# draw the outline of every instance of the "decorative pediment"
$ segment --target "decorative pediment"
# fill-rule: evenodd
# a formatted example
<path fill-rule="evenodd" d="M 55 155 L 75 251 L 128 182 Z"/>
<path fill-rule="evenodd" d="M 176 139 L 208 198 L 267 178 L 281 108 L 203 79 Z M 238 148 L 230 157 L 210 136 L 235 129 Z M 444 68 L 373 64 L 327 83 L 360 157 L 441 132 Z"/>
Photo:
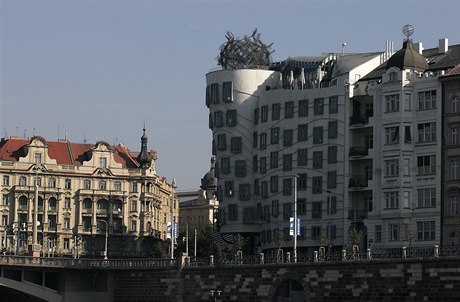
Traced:
<path fill-rule="evenodd" d="M 98 168 L 96 169 L 95 169 L 92 175 L 103 176 L 111 176 L 115 175 L 110 171 L 112 170 L 105 168 Z"/>
<path fill-rule="evenodd" d="M 28 171 L 32 171 L 37 173 L 39 174 L 44 173 L 48 173 L 50 172 L 48 168 L 45 165 L 41 164 L 34 164 L 29 167 Z"/>

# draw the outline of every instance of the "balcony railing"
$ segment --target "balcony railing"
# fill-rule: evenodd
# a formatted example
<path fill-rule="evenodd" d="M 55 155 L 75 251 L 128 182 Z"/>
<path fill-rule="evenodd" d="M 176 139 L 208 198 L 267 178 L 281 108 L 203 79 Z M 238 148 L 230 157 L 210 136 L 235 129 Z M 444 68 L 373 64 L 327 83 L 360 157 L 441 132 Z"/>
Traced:
<path fill-rule="evenodd" d="M 368 155 L 368 151 L 369 149 L 365 146 L 354 146 L 352 147 L 351 147 L 349 152 L 349 156 L 366 156 Z"/>
<path fill-rule="evenodd" d="M 349 187 L 352 188 L 363 188 L 368 186 L 368 178 L 362 175 L 353 175 L 349 180 Z"/>

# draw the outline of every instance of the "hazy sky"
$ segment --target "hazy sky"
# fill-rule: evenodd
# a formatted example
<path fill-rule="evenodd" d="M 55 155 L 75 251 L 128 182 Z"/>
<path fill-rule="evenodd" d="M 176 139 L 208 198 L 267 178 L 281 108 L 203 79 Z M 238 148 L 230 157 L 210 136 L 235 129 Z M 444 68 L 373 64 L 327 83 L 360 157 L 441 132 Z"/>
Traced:
<path fill-rule="evenodd" d="M 323 52 L 341 52 L 342 41 L 347 43 L 346 52 L 384 51 L 386 40 L 392 40 L 396 50 L 400 48 L 404 37 L 400 29 L 407 23 L 414 25 L 413 41 L 423 41 L 424 48 L 437 47 L 438 38 L 449 37 L 449 44 L 460 44 L 460 26 L 459 21 L 460 1 L 456 0 L 332 1 L 247 1 L 205 1 L 143 0 L 117 1 L 113 0 L 45 1 L 0 0 L 1 37 L 0 70 L 1 98 L 0 115 L 1 137 L 15 135 L 30 137 L 34 134 L 43 136 L 48 140 L 67 137 L 73 142 L 104 140 L 112 144 L 123 143 L 132 150 L 139 150 L 143 124 L 145 119 L 150 148 L 158 150 L 157 173 L 170 179 L 176 178 L 179 191 L 199 188 L 200 178 L 209 170 L 211 151 L 211 132 L 208 128 L 208 113 L 205 104 L 205 74 L 217 66 L 216 58 L 221 44 L 225 42 L 225 32 L 230 29 L 237 37 L 250 33 L 258 27 L 262 41 L 273 44 L 273 60 L 284 60 L 290 56 L 317 55 Z"/>

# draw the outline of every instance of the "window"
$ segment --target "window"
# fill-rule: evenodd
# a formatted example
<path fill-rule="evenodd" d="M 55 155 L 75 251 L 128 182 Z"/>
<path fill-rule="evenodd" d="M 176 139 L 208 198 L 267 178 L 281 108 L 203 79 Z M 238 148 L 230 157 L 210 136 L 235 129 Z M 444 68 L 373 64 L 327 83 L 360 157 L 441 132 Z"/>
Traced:
<path fill-rule="evenodd" d="M 419 92 L 418 95 L 418 110 L 422 110 L 435 109 L 436 107 L 436 90 L 430 90 L 432 91 Z"/>
<path fill-rule="evenodd" d="M 453 145 L 457 145 L 459 143 L 458 134 L 458 127 L 452 127 L 451 130 L 451 144 Z"/>
<path fill-rule="evenodd" d="M 286 119 L 295 117 L 294 116 L 294 103 L 293 101 L 289 101 L 285 103 L 285 117 Z"/>
<path fill-rule="evenodd" d="M 329 225 L 327 229 L 328 233 L 328 235 L 327 233 L 329 239 L 331 240 L 336 239 L 336 235 L 337 231 L 336 225 Z"/>
<path fill-rule="evenodd" d="M 8 224 L 8 215 L 2 215 L 2 226 L 7 226 Z"/>
<path fill-rule="evenodd" d="M 221 111 L 215 111 L 214 114 L 214 126 L 219 128 L 223 126 L 223 112 Z"/>
<path fill-rule="evenodd" d="M 334 96 L 329 98 L 329 114 L 338 113 L 338 97 L 336 96 Z"/>
<path fill-rule="evenodd" d="M 328 171 L 327 174 L 327 188 L 330 189 L 335 189 L 337 186 L 337 171 Z"/>
<path fill-rule="evenodd" d="M 308 149 L 306 148 L 302 149 L 298 149 L 297 160 L 297 165 L 300 166 L 306 166 L 308 161 L 308 156 L 307 158 L 308 153 Z"/>
<path fill-rule="evenodd" d="M 237 111 L 233 109 L 234 110 L 227 110 L 226 115 L 226 122 L 227 126 L 236 126 L 237 124 Z"/>
<path fill-rule="evenodd" d="M 378 243 L 382 242 L 382 229 L 381 225 L 376 225 L 375 228 L 375 242 Z"/>
<path fill-rule="evenodd" d="M 315 144 L 319 144 L 323 143 L 323 127 L 314 127 L 313 130 L 313 143 Z"/>
<path fill-rule="evenodd" d="M 411 126 L 406 126 L 408 125 L 404 126 L 404 143 L 410 143 L 412 142 L 411 135 Z"/>
<path fill-rule="evenodd" d="M 418 174 L 420 175 L 424 175 L 435 174 L 436 172 L 436 156 L 434 155 L 428 155 L 426 156 L 418 156 L 417 159 L 417 164 Z"/>
<path fill-rule="evenodd" d="M 458 196 L 451 196 L 450 199 L 450 214 L 453 215 L 458 215 L 459 211 L 459 201 Z"/>
<path fill-rule="evenodd" d="M 285 220 L 289 220 L 289 219 L 292 215 L 292 203 L 290 202 L 283 204 L 283 219 Z"/>
<path fill-rule="evenodd" d="M 338 213 L 337 212 L 337 197 L 335 196 L 328 196 L 327 199 L 327 211 L 329 215 Z"/>
<path fill-rule="evenodd" d="M 131 200 L 131 211 L 133 212 L 137 212 L 137 200 Z"/>
<path fill-rule="evenodd" d="M 107 158 L 105 157 L 100 157 L 99 160 L 99 168 L 105 169 L 107 166 Z"/>
<path fill-rule="evenodd" d="M 222 91 L 223 97 L 223 101 L 226 102 L 231 102 L 233 101 L 232 94 L 232 82 L 223 82 L 222 87 L 223 87 Z"/>
<path fill-rule="evenodd" d="M 66 229 L 70 229 L 70 218 L 66 217 L 64 219 L 64 223 L 63 228 Z"/>
<path fill-rule="evenodd" d="M 279 120 L 280 118 L 280 111 L 281 107 L 280 103 L 274 103 L 276 104 L 272 104 L 272 120 Z"/>
<path fill-rule="evenodd" d="M 397 94 L 393 95 L 391 95 L 385 96 L 385 112 L 399 112 L 399 95 Z"/>
<path fill-rule="evenodd" d="M 221 173 L 224 174 L 229 174 L 230 172 L 230 158 L 228 157 L 222 157 L 221 160 Z"/>
<path fill-rule="evenodd" d="M 261 133 L 260 136 L 260 150 L 264 150 L 266 149 L 267 141 L 267 134 L 265 133 Z"/>
<path fill-rule="evenodd" d="M 392 192 L 386 192 L 384 193 L 385 199 L 385 208 L 388 209 L 398 209 L 399 207 L 399 191 L 394 191 Z"/>
<path fill-rule="evenodd" d="M 279 200 L 272 200 L 272 216 L 274 217 L 278 217 L 279 215 Z"/>
<path fill-rule="evenodd" d="M 242 138 L 240 137 L 231 137 L 231 153 L 236 154 L 238 154 L 242 152 Z"/>
<path fill-rule="evenodd" d="M 131 232 L 137 232 L 137 220 L 133 220 L 135 219 L 131 220 Z"/>
<path fill-rule="evenodd" d="M 261 184 L 261 195 L 263 198 L 267 198 L 268 196 L 268 186 L 267 181 L 262 181 Z"/>
<path fill-rule="evenodd" d="M 399 127 L 389 127 L 385 128 L 385 144 L 398 144 L 399 142 Z"/>
<path fill-rule="evenodd" d="M 277 193 L 279 189 L 278 188 L 278 184 L 279 180 L 277 175 L 274 175 L 270 177 L 270 192 L 273 193 Z"/>
<path fill-rule="evenodd" d="M 64 238 L 63 245 L 64 250 L 69 250 L 70 248 L 70 242 L 69 238 Z"/>
<path fill-rule="evenodd" d="M 291 129 L 286 129 L 288 130 L 284 130 L 283 143 L 284 146 L 287 147 L 292 146 L 293 142 L 293 130 Z"/>
<path fill-rule="evenodd" d="M 224 196 L 227 197 L 232 197 L 234 192 L 234 181 L 225 181 L 224 184 Z"/>
<path fill-rule="evenodd" d="M 3 184 L 4 186 L 8 186 L 9 184 L 9 177 L 8 175 L 4 175 L 3 178 Z"/>
<path fill-rule="evenodd" d="M 268 120 L 268 105 L 265 105 L 261 107 L 261 122 L 267 122 Z"/>
<path fill-rule="evenodd" d="M 225 151 L 227 146 L 226 143 L 226 134 L 219 134 L 217 137 L 217 149 L 221 151 Z"/>
<path fill-rule="evenodd" d="M 460 160 L 458 159 L 454 159 L 450 160 L 450 179 L 452 180 L 456 180 L 460 178 L 460 168 L 459 164 Z"/>
<path fill-rule="evenodd" d="M 64 208 L 69 209 L 71 208 L 71 199 L 68 197 L 67 196 L 64 200 Z M 56 207 L 56 202 L 54 199 L 54 207 Z M 52 205 L 51 201 L 50 199 L 50 210 Z"/>
<path fill-rule="evenodd" d="M 258 157 L 259 156 L 255 155 L 253 157 L 253 172 L 257 172 L 259 169 Z"/>
<path fill-rule="evenodd" d="M 270 168 L 278 168 L 278 151 L 274 151 L 270 153 Z"/>
<path fill-rule="evenodd" d="M 312 219 L 318 219 L 322 218 L 322 202 L 313 202 L 312 205 Z"/>
<path fill-rule="evenodd" d="M 290 178 L 284 178 L 283 181 L 283 194 L 284 196 L 288 196 L 292 195 L 292 179 Z"/>
<path fill-rule="evenodd" d="M 121 182 L 119 181 L 115 181 L 114 184 L 114 190 L 117 191 L 121 191 Z"/>
<path fill-rule="evenodd" d="M 410 207 L 410 203 L 411 197 L 410 198 L 411 192 L 409 191 L 404 191 L 403 194 L 403 208 L 408 208 Z"/>
<path fill-rule="evenodd" d="M 418 141 L 421 142 L 432 142 L 436 141 L 436 123 L 434 122 L 428 122 L 430 123 L 426 123 L 418 124 Z"/>
<path fill-rule="evenodd" d="M 106 187 L 106 181 L 104 180 L 100 180 L 99 183 L 99 190 L 104 190 L 108 189 Z"/>
<path fill-rule="evenodd" d="M 337 126 L 338 128 L 338 122 L 336 121 L 329 121 L 328 126 L 328 138 L 330 139 L 337 138 L 338 136 L 338 131 Z"/>
<path fill-rule="evenodd" d="M 321 151 L 314 151 L 313 154 L 313 169 L 322 169 L 323 167 L 323 152 Z"/>
<path fill-rule="evenodd" d="M 318 240 L 318 239 L 321 235 L 321 227 L 317 226 L 312 226 L 311 229 L 311 239 L 314 240 Z"/>
<path fill-rule="evenodd" d="M 424 241 L 430 241 L 435 240 L 435 221 L 426 221 L 424 222 L 417 222 L 417 240 Z"/>
<path fill-rule="evenodd" d="M 265 156 L 260 158 L 260 172 L 261 174 L 265 174 L 267 169 L 267 159 Z"/>
<path fill-rule="evenodd" d="M 238 177 L 245 177 L 246 175 L 246 161 L 244 160 L 236 160 L 235 163 L 235 176 Z"/>
<path fill-rule="evenodd" d="M 254 111 L 254 125 L 257 125 L 259 120 L 260 110 L 259 108 L 255 108 Z"/>
<path fill-rule="evenodd" d="M 65 179 L 65 189 L 71 189 L 71 179 Z"/>
<path fill-rule="evenodd" d="M 373 147 L 373 136 L 371 133 L 370 135 L 366 135 L 365 138 L 365 145 L 368 149 L 372 149 Z"/>
<path fill-rule="evenodd" d="M 418 207 L 420 208 L 424 208 L 435 207 L 436 205 L 436 188 L 426 188 L 422 189 L 418 189 Z"/>
<path fill-rule="evenodd" d="M 292 169 L 292 154 L 284 154 L 283 157 L 283 171 L 291 171 Z"/>
<path fill-rule="evenodd" d="M 385 176 L 393 177 L 395 176 L 399 176 L 399 159 L 392 159 L 388 160 L 384 160 L 385 172 Z"/>
<path fill-rule="evenodd" d="M 20 176 L 19 179 L 19 186 L 26 186 L 27 184 L 27 182 L 26 177 L 22 176 Z"/>
<path fill-rule="evenodd" d="M 399 239 L 399 225 L 397 224 L 389 224 L 389 237 L 390 241 L 398 241 Z"/>
<path fill-rule="evenodd" d="M 306 99 L 304 100 L 299 100 L 298 104 L 299 108 L 299 117 L 304 117 L 308 116 L 308 100 Z"/>
<path fill-rule="evenodd" d="M 322 192 L 322 176 L 316 176 L 312 178 L 312 193 L 317 194 L 323 193 Z"/>
<path fill-rule="evenodd" d="M 132 182 L 131 185 L 131 192 L 136 193 L 138 190 L 138 183 L 136 182 Z"/>
<path fill-rule="evenodd" d="M 273 127 L 275 128 L 271 128 L 271 142 L 269 143 L 274 144 L 278 144 L 279 140 L 279 127 Z"/>
<path fill-rule="evenodd" d="M 8 205 L 8 195 L 4 194 L 2 197 L 2 205 Z"/>
<path fill-rule="evenodd" d="M 210 98 L 212 103 L 214 104 L 218 104 L 219 102 L 219 88 L 218 83 L 214 83 L 210 85 Z"/>
<path fill-rule="evenodd" d="M 41 177 L 36 176 L 34 179 L 35 179 L 35 184 L 38 188 L 39 187 L 43 184 L 42 183 Z"/>
<path fill-rule="evenodd" d="M 48 187 L 53 188 L 57 187 L 56 186 L 56 179 L 54 178 L 50 178 L 48 181 Z"/>
<path fill-rule="evenodd" d="M 303 191 L 307 190 L 307 182 L 308 184 L 307 174 L 305 173 L 299 173 L 297 179 L 297 190 L 299 191 Z"/>
<path fill-rule="evenodd" d="M 307 209 L 307 200 L 304 198 L 299 198 L 297 201 L 297 214 L 300 215 L 306 215 Z"/>
<path fill-rule="evenodd" d="M 239 187 L 239 199 L 242 200 L 249 200 L 250 198 L 250 185 L 248 184 L 240 184 Z"/>
<path fill-rule="evenodd" d="M 41 164 L 42 162 L 42 154 L 40 153 L 35 153 L 34 156 L 34 162 L 37 164 Z"/>
<path fill-rule="evenodd" d="M 457 96 L 453 96 L 455 97 L 452 97 L 451 102 L 451 111 L 452 113 L 456 113 L 459 112 L 459 101 Z"/>
<path fill-rule="evenodd" d="M 328 164 L 332 164 L 337 163 L 337 146 L 328 146 Z"/>
<path fill-rule="evenodd" d="M 314 100 L 314 115 L 323 115 L 324 113 L 324 100 L 323 98 L 319 98 Z"/>
<path fill-rule="evenodd" d="M 298 127 L 298 142 L 307 141 L 308 139 L 308 124 L 299 124 Z"/>

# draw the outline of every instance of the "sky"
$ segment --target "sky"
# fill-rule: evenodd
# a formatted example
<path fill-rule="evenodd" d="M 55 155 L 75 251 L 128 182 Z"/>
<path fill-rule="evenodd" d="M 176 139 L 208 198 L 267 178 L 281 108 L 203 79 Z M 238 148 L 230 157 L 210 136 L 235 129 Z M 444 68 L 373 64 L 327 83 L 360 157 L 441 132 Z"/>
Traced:
<path fill-rule="evenodd" d="M 413 41 L 422 42 L 425 48 L 437 47 L 439 38 L 449 38 L 449 45 L 460 44 L 460 1 L 456 0 L 354 0 L 293 1 L 235 0 L 176 1 L 172 0 L 91 0 L 0 0 L 0 137 L 41 135 L 49 141 L 67 137 L 70 141 L 94 143 L 101 140 L 114 144 L 122 143 L 134 151 L 139 151 L 144 122 L 149 140 L 149 147 L 158 151 L 157 174 L 171 181 L 175 177 L 179 191 L 199 189 L 201 178 L 210 168 L 212 132 L 208 129 L 208 110 L 205 105 L 205 74 L 217 67 L 216 58 L 228 30 L 238 37 L 251 34 L 256 27 L 264 43 L 273 43 L 273 61 L 284 60 L 291 56 L 308 55 L 342 51 L 342 43 L 346 42 L 345 52 L 385 51 L 386 40 L 394 41 L 395 51 L 401 47 L 404 36 L 401 30 L 406 23 L 414 26 Z"/>

